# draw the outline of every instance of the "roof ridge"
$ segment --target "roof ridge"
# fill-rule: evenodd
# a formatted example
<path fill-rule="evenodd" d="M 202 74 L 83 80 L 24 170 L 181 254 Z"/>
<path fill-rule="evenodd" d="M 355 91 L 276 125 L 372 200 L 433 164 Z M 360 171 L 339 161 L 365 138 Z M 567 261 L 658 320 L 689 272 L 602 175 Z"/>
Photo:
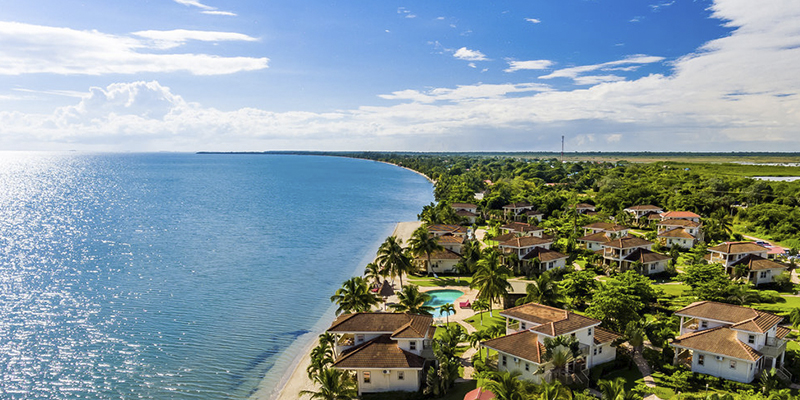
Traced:
<path fill-rule="evenodd" d="M 376 337 L 354 347 L 345 350 L 346 354 L 344 354 L 334 362 L 338 363 L 350 357 L 368 345 L 374 342 L 383 337 L 388 337 L 390 338 L 388 334 L 377 335 Z"/>

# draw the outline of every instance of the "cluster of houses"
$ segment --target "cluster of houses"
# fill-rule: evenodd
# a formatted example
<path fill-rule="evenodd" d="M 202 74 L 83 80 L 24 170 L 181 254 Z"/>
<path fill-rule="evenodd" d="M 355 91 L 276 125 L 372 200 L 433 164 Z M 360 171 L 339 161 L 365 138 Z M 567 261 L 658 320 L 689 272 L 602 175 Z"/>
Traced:
<path fill-rule="evenodd" d="M 681 317 L 680 332 L 670 345 L 675 349 L 674 363 L 686 365 L 693 371 L 740 382 L 752 382 L 763 369 L 775 368 L 783 378 L 791 376 L 783 367 L 789 328 L 780 325 L 782 316 L 735 305 L 704 301 L 694 303 L 676 312 Z M 356 373 L 358 392 L 417 391 L 424 386 L 425 370 L 436 362 L 431 346 L 435 329 L 432 316 L 376 312 L 340 315 L 327 331 L 336 336 L 334 367 Z M 565 310 L 535 303 L 529 303 L 501 311 L 500 315 L 506 318 L 506 335 L 482 342 L 480 346 L 497 352 L 497 370 L 520 372 L 520 378 L 537 383 L 553 379 L 554 367 L 547 357 L 546 340 L 564 336 L 575 338 L 579 344 L 579 353 L 563 371 L 574 382 L 586 382 L 589 368 L 614 360 L 620 336 L 599 326 L 601 321 Z M 514 203 L 502 207 L 508 223 L 500 227 L 501 234 L 491 239 L 504 254 L 515 253 L 522 263 L 531 267 L 535 258 L 541 272 L 566 266 L 567 255 L 550 249 L 555 238 L 531 222 L 541 221 L 542 214 L 526 203 Z M 630 269 L 636 262 L 642 275 L 663 272 L 670 257 L 651 250 L 654 243 L 629 233 L 629 228 L 610 222 L 599 222 L 584 226 L 584 236 L 578 240 L 587 249 L 601 254 L 605 263 L 615 263 L 622 269 Z M 769 282 L 788 267 L 769 259 L 768 248 L 749 242 L 731 242 L 709 248 L 708 262 L 723 264 L 730 275 L 738 268 L 756 285 Z M 646 205 L 625 208 L 636 220 L 656 223 L 659 240 L 663 245 L 690 248 L 703 239 L 702 224 L 699 215 L 684 211 L 664 211 L 658 207 Z M 433 254 L 425 267 L 429 273 L 455 272 L 465 241 L 470 240 L 468 228 L 460 225 L 431 225 L 427 228 L 444 249 Z M 452 205 L 460 216 L 472 221 L 479 216 L 476 205 L 459 203 Z M 575 210 L 580 213 L 595 213 L 594 206 L 580 203 Z"/>

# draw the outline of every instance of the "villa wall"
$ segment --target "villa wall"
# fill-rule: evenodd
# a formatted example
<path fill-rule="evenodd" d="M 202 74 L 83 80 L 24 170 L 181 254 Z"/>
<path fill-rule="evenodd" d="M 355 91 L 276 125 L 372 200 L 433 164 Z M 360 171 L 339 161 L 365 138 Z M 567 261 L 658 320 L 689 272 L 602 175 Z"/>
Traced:
<path fill-rule="evenodd" d="M 526 380 L 537 384 L 541 383 L 542 375 L 535 372 L 539 369 L 539 364 L 533 363 L 529 361 L 518 358 L 515 362 L 515 356 L 500 352 L 498 352 L 498 371 L 507 371 L 511 372 L 516 371 L 520 372 L 519 380 L 520 379 Z M 503 365 L 503 357 L 506 356 L 506 366 Z M 528 366 L 528 370 L 526 370 L 526 363 Z"/>
<path fill-rule="evenodd" d="M 611 361 L 615 360 L 616 354 L 616 348 L 612 346 L 608 343 L 600 345 L 595 346 L 592 350 L 592 354 L 587 364 L 589 369 L 597 365 Z M 602 348 L 602 352 L 595 354 L 595 350 L 599 350 L 599 348 Z"/>
<path fill-rule="evenodd" d="M 722 357 L 718 360 L 715 354 L 704 353 L 697 351 L 693 351 L 692 358 L 692 371 L 694 372 L 706 374 L 730 380 L 746 383 L 750 382 L 755 378 L 756 367 L 755 363 L 749 362 L 742 360 L 738 360 L 727 357 Z M 700 366 L 699 361 L 699 355 L 704 355 L 704 364 Z M 735 367 L 731 368 L 731 361 L 735 361 Z"/>
<path fill-rule="evenodd" d="M 384 370 L 378 369 L 357 370 L 358 388 L 358 394 L 374 392 L 399 391 L 415 391 L 419 390 L 421 381 L 420 374 L 420 370 L 410 369 L 388 369 Z M 364 372 L 370 372 L 370 383 L 364 383 Z M 403 379 L 399 380 L 399 372 L 403 372 Z M 384 375 L 384 371 L 389 372 Z"/>
<path fill-rule="evenodd" d="M 454 260 L 448 259 L 439 259 L 441 260 L 431 259 L 431 267 L 427 273 L 446 273 L 455 272 L 456 268 L 455 267 L 459 260 L 453 259 Z"/>

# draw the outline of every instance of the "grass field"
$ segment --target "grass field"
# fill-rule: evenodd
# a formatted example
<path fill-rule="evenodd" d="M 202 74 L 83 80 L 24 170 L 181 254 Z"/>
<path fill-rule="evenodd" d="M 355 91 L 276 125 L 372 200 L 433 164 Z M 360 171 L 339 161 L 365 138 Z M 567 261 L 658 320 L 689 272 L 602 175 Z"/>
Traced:
<path fill-rule="evenodd" d="M 662 290 L 666 294 L 672 296 L 678 297 L 683 295 L 688 292 L 692 288 L 688 285 L 682 284 L 654 284 L 655 287 Z"/>
<path fill-rule="evenodd" d="M 442 276 L 437 278 L 435 277 L 415 276 L 411 276 L 407 279 L 412 283 L 421 287 L 453 286 L 459 286 L 468 287 L 472 281 L 472 277 L 462 277 Z"/>
<path fill-rule="evenodd" d="M 486 329 L 495 324 L 500 324 L 505 325 L 505 318 L 500 316 L 499 313 L 502 310 L 493 310 L 493 317 L 490 317 L 488 311 L 478 314 L 465 320 L 465 321 L 471 325 L 477 330 L 482 330 Z M 481 324 L 481 316 L 483 321 Z"/>

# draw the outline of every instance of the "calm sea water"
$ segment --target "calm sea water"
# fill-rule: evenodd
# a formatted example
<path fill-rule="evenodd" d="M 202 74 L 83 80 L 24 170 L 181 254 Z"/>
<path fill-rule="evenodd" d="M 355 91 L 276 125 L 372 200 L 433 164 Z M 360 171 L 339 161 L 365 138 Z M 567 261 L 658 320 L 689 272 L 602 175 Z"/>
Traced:
<path fill-rule="evenodd" d="M 133 399 L 236 399 L 251 396 L 265 375 L 274 383 L 285 370 L 286 355 L 278 357 L 295 339 L 309 332 L 330 305 L 328 298 L 390 232 L 397 221 L 414 220 L 422 205 L 432 201 L 431 184 L 417 174 L 386 164 L 341 158 L 301 156 L 157 154 L 102 155 L 0 153 L 0 399 Z"/>

